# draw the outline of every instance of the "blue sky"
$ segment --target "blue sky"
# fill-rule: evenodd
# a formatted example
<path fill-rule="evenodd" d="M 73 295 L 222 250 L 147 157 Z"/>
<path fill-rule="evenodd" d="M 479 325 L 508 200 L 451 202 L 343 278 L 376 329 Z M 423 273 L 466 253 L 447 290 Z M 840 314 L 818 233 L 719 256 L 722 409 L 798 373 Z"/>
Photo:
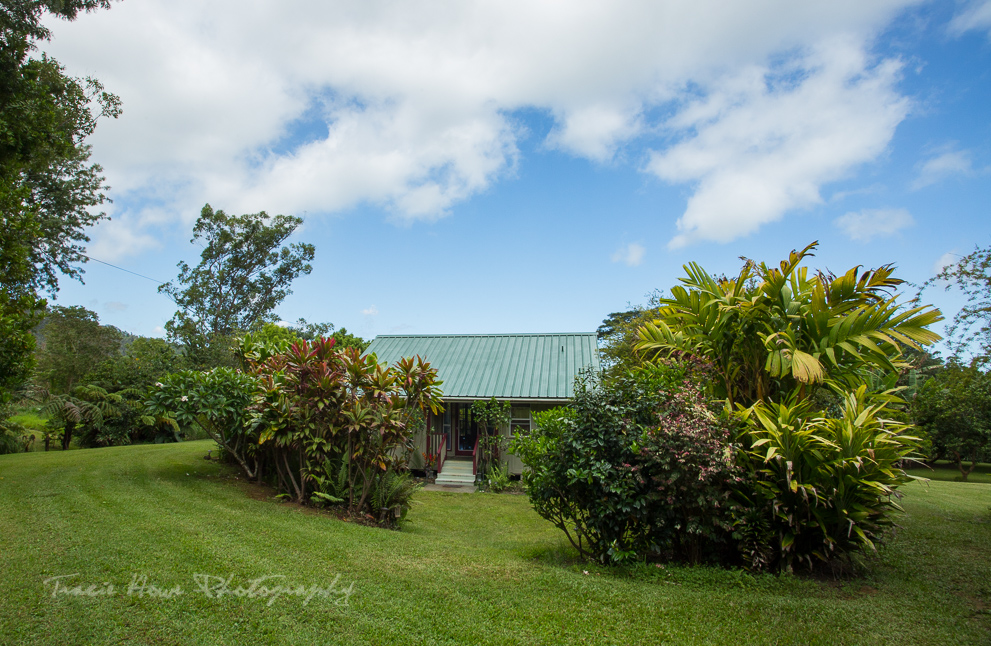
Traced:
<path fill-rule="evenodd" d="M 111 220 L 92 230 L 91 257 L 161 281 L 173 279 L 179 260 L 195 263 L 201 250 L 189 244 L 193 222 L 205 202 L 229 212 L 293 213 L 306 219 L 296 238 L 316 244 L 314 272 L 294 283 L 294 293 L 277 311 L 282 319 L 331 322 L 358 334 L 591 331 L 609 314 L 677 282 L 683 264 L 695 260 L 714 273 L 738 271 L 741 256 L 772 262 L 816 239 L 821 242 L 813 266 L 835 270 L 895 263 L 900 277 L 921 283 L 956 255 L 991 242 L 991 2 L 834 1 L 830 2 L 551 2 L 345 3 L 126 0 L 71 23 L 52 22 L 54 40 L 43 47 L 76 75 L 97 77 L 124 102 L 120 119 L 102 122 L 90 143 L 112 189 Z M 175 308 L 153 282 L 91 261 L 82 284 L 65 280 L 57 302 L 90 307 L 106 322 L 139 335 L 159 335 Z M 938 289 L 926 295 L 951 316 L 961 303 Z"/>

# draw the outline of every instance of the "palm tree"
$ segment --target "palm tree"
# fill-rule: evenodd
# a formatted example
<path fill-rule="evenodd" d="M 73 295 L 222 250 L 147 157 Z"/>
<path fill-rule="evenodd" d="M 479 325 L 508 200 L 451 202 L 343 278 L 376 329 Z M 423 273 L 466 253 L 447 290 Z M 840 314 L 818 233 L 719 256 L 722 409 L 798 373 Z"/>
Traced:
<path fill-rule="evenodd" d="M 896 288 L 904 282 L 892 277 L 892 265 L 862 271 L 858 266 L 839 276 L 821 272 L 812 274 L 800 264 L 819 245 L 815 241 L 801 251 L 794 251 L 776 267 L 747 260 L 736 278 L 714 278 L 694 262 L 684 267 L 688 275 L 671 292 L 671 298 L 660 298 L 657 319 L 640 327 L 638 350 L 650 357 L 669 357 L 682 353 L 703 357 L 712 363 L 720 381 L 715 390 L 731 405 L 749 406 L 759 401 L 774 402 L 790 396 L 799 401 L 809 398 L 821 384 L 842 393 L 864 382 L 869 371 L 897 372 L 907 365 L 900 360 L 903 349 L 936 343 L 941 337 L 927 327 L 943 319 L 939 310 L 928 306 L 905 308 L 897 302 Z"/>

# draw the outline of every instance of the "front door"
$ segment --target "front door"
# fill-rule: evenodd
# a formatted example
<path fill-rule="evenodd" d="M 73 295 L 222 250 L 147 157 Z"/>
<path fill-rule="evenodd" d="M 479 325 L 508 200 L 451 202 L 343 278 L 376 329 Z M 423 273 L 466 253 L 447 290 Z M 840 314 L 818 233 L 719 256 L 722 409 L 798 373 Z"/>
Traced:
<path fill-rule="evenodd" d="M 474 449 L 477 436 L 477 424 L 471 415 L 470 404 L 452 404 L 453 412 L 456 418 L 456 432 L 457 436 L 456 449 L 456 455 L 471 455 Z"/>

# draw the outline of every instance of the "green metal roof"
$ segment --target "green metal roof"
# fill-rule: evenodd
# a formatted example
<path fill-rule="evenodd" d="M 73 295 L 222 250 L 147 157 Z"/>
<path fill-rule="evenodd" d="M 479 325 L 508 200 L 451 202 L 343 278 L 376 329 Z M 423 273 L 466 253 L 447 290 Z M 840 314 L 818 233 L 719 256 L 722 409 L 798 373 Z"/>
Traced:
<path fill-rule="evenodd" d="M 366 352 L 376 354 L 379 362 L 392 364 L 401 358 L 419 355 L 436 369 L 444 383 L 441 387 L 446 399 L 474 399 L 495 397 L 501 399 L 566 399 L 572 397 L 574 378 L 583 367 L 599 370 L 599 358 L 595 333 L 557 334 L 426 335 L 382 335 L 375 338 Z"/>

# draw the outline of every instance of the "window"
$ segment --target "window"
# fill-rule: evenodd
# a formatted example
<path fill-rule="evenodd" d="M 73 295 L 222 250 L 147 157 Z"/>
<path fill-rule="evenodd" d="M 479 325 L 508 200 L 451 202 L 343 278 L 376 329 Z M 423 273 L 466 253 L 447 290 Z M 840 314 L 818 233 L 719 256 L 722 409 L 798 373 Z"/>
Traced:
<path fill-rule="evenodd" d="M 530 405 L 513 405 L 511 408 L 511 432 L 514 436 L 518 432 L 528 434 L 531 428 L 530 409 Z"/>

